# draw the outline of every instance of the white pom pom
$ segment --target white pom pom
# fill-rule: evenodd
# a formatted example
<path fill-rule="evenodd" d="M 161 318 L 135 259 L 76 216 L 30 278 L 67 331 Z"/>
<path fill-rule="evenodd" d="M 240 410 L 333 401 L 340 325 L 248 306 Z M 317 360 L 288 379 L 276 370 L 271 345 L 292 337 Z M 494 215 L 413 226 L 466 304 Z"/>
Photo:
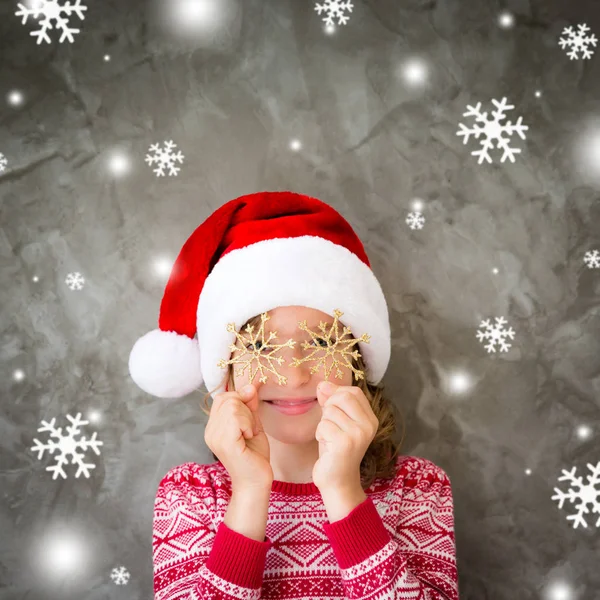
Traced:
<path fill-rule="evenodd" d="M 197 340 L 172 332 L 166 332 L 157 329 L 149 332 L 137 340 L 131 351 L 129 359 L 129 371 L 133 380 L 141 389 L 154 396 L 161 398 L 178 398 L 188 394 L 201 386 L 203 382 L 200 363 L 200 352 Z"/>

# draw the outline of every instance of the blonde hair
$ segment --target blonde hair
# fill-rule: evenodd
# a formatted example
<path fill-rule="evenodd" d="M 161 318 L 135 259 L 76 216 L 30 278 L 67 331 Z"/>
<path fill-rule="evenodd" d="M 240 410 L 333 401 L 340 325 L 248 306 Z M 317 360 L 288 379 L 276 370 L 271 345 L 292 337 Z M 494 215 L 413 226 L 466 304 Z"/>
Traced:
<path fill-rule="evenodd" d="M 355 382 L 353 377 L 353 385 L 357 385 L 363 392 L 368 400 L 373 411 L 379 422 L 377 433 L 368 448 L 361 462 L 360 468 L 361 484 L 363 490 L 367 489 L 376 478 L 394 478 L 396 458 L 399 456 L 405 433 L 404 421 L 399 413 L 402 429 L 402 435 L 399 442 L 396 438 L 396 409 L 390 400 L 384 396 L 384 388 L 383 384 L 373 385 L 362 379 Z M 229 364 L 220 385 L 205 394 L 201 410 L 209 417 L 210 410 L 208 399 L 216 389 L 222 386 L 227 382 L 229 391 L 235 390 L 235 386 L 233 374 L 233 365 Z M 257 329 L 260 325 L 260 315 L 256 315 L 247 321 L 239 330 L 245 329 L 247 325 L 254 325 Z M 366 366 L 361 356 L 351 361 L 354 367 L 366 373 Z M 211 451 L 214 461 L 219 460 Z"/>

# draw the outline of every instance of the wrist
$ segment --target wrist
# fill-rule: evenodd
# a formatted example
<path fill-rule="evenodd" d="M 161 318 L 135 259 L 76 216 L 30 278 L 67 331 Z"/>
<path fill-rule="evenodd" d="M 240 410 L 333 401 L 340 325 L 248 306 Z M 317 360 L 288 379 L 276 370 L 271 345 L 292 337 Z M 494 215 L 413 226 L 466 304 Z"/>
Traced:
<path fill-rule="evenodd" d="M 338 521 L 346 517 L 359 505 L 364 502 L 368 497 L 360 485 L 355 484 L 351 485 L 325 488 L 320 491 L 329 521 L 331 523 Z"/>
<path fill-rule="evenodd" d="M 255 498 L 259 499 L 270 496 L 272 484 L 271 483 L 246 485 L 232 482 L 232 495 L 239 497 Z"/>

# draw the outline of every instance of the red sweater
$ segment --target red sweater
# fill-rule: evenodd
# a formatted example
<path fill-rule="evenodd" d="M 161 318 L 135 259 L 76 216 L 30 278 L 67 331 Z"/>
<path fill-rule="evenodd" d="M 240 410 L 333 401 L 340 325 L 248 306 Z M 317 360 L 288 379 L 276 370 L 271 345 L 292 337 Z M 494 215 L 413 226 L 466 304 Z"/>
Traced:
<path fill-rule="evenodd" d="M 271 490 L 265 541 L 257 541 L 231 530 L 223 522 L 231 495 L 231 479 L 221 462 L 204 465 L 188 462 L 170 470 L 160 483 L 155 501 L 153 528 L 153 559 L 155 600 L 307 599 L 430 600 L 459 600 L 451 484 L 445 472 L 429 460 L 411 456 L 399 456 L 396 465 L 396 476 L 391 479 L 377 479 L 365 492 L 368 498 L 341 520 L 329 523 L 319 489 L 312 483 L 294 483 L 274 481 Z"/>

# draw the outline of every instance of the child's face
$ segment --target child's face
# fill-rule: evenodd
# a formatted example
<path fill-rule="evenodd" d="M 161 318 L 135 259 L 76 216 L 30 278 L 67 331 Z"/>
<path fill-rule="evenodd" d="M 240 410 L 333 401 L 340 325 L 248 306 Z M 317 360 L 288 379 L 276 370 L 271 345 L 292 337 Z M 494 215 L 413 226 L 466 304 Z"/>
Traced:
<path fill-rule="evenodd" d="M 270 332 L 276 332 L 278 337 L 271 342 L 275 344 L 285 344 L 290 338 L 296 341 L 295 346 L 282 348 L 274 355 L 283 357 L 282 365 L 275 364 L 275 370 L 281 375 L 287 378 L 287 385 L 278 385 L 276 375 L 266 370 L 268 379 L 264 384 L 259 381 L 260 371 L 256 375 L 252 383 L 257 389 L 259 401 L 259 414 L 266 433 L 283 443 L 305 443 L 315 439 L 315 430 L 322 416 L 322 410 L 317 401 L 307 406 L 308 410 L 300 414 L 287 414 L 265 401 L 275 398 L 310 397 L 316 400 L 318 383 L 326 379 L 344 387 L 353 385 L 354 377 L 351 369 L 345 366 L 339 354 L 335 358 L 341 362 L 342 379 L 335 378 L 336 370 L 332 368 L 327 379 L 322 365 L 313 375 L 310 371 L 311 367 L 316 367 L 319 361 L 309 360 L 295 367 L 291 365 L 293 358 L 302 359 L 311 354 L 312 349 L 302 349 L 302 343 L 306 341 L 318 347 L 308 332 L 300 329 L 298 323 L 305 320 L 309 330 L 320 335 L 319 323 L 326 323 L 325 331 L 328 332 L 334 321 L 334 317 L 318 310 L 301 306 L 284 306 L 268 311 L 269 318 L 264 325 L 264 341 L 268 340 Z M 239 377 L 235 373 L 243 367 L 239 364 L 233 364 L 235 389 L 239 390 L 250 381 L 250 367 L 256 371 L 256 360 Z M 338 319 L 338 333 L 341 338 L 343 332 L 343 322 Z M 325 364 L 327 369 L 331 368 L 333 358 L 327 357 Z M 243 344 L 237 339 L 236 346 L 241 349 Z M 350 347 L 350 351 L 358 350 L 358 345 Z M 235 356 L 242 355 L 237 350 Z M 258 331 L 255 325 L 254 334 Z"/>

